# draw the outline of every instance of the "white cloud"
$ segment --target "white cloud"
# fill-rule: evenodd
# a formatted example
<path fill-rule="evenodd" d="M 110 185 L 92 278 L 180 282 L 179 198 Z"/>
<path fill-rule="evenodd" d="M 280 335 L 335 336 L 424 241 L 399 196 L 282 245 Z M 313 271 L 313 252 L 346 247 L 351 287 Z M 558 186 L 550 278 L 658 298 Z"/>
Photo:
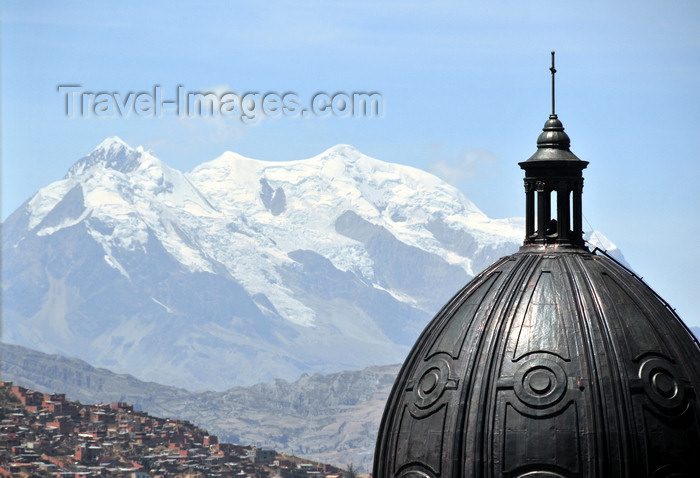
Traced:
<path fill-rule="evenodd" d="M 468 151 L 454 158 L 434 158 L 427 167 L 427 170 L 452 185 L 458 187 L 467 181 L 481 177 L 486 174 L 483 166 L 489 166 L 499 162 L 499 158 L 493 153 L 487 150 L 476 149 Z"/>

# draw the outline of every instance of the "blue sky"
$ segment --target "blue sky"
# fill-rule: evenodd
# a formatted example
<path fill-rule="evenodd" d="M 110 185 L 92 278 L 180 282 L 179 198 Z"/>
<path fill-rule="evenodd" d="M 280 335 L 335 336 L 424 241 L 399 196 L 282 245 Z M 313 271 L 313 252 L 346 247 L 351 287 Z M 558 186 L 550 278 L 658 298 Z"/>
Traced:
<path fill-rule="evenodd" d="M 529 2 L 318 2 L 19 2 L 2 2 L 1 65 L 2 79 L 2 219 L 42 187 L 62 177 L 71 165 L 108 136 L 117 135 L 133 146 L 142 145 L 173 167 L 185 171 L 228 150 L 267 161 L 309 158 L 338 143 L 351 144 L 369 156 L 444 174 L 492 218 L 524 215 L 522 172 L 516 164 L 534 153 L 536 139 L 550 111 L 550 50 L 557 50 L 557 112 L 571 138 L 574 153 L 591 163 L 585 172 L 584 205 L 585 225 L 599 230 L 620 247 L 635 270 L 674 307 L 689 325 L 700 326 L 699 253 L 700 217 L 700 3 L 695 1 Z M 190 91 L 293 92 L 305 103 L 317 92 L 379 92 L 385 101 L 382 118 L 331 117 L 277 117 L 246 124 L 232 117 L 140 117 L 135 114 L 108 118 L 65 116 L 65 97 L 57 89 L 58 85 L 80 85 L 87 92 L 139 93 L 161 86 L 167 97 L 174 97 L 178 84 Z"/>

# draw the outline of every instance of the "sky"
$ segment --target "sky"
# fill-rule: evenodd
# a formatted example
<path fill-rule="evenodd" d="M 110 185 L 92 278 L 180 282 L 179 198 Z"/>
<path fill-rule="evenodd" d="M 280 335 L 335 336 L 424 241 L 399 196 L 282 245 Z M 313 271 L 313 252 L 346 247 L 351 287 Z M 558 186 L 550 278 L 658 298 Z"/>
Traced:
<path fill-rule="evenodd" d="M 590 163 L 584 174 L 584 228 L 598 230 L 619 247 L 634 270 L 674 308 L 689 326 L 700 326 L 700 250 L 695 243 L 700 236 L 700 1 L 614 1 L 548 2 L 403 1 L 297 2 L 241 1 L 233 2 L 34 2 L 2 1 L 0 49 L 2 213 L 3 220 L 39 189 L 63 177 L 71 165 L 109 136 L 118 136 L 132 146 L 144 146 L 172 167 L 185 172 L 230 150 L 260 160 L 281 161 L 310 158 L 337 144 L 350 144 L 368 156 L 433 172 L 458 187 L 491 218 L 524 216 L 523 171 L 516 165 L 536 152 L 536 139 L 551 110 L 550 51 L 556 50 L 556 111 L 571 139 L 573 153 Z M 176 111 L 168 102 L 178 99 L 178 86 L 185 93 L 232 94 L 226 114 Z M 382 104 L 375 115 L 344 113 L 342 100 L 356 93 L 378 93 Z M 319 94 L 336 99 L 335 109 L 301 114 Z M 279 106 L 292 99 L 291 114 Z M 245 116 L 241 97 L 254 113 Z"/>

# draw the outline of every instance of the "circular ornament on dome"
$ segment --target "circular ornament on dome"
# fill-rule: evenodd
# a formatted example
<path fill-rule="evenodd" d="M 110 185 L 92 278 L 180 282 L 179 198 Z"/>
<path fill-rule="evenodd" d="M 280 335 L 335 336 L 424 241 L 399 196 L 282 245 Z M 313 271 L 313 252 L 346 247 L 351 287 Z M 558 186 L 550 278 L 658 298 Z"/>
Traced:
<path fill-rule="evenodd" d="M 560 365 L 553 361 L 541 358 L 536 358 L 523 363 L 516 371 L 514 377 L 514 391 L 519 400 L 528 405 L 535 408 L 542 408 L 550 406 L 558 402 L 565 393 L 567 381 L 566 373 Z"/>
<path fill-rule="evenodd" d="M 441 397 L 448 383 L 450 372 L 449 364 L 443 359 L 434 359 L 426 365 L 420 374 L 413 387 L 413 400 L 416 407 L 423 409 L 431 406 Z"/>
<path fill-rule="evenodd" d="M 685 401 L 685 397 L 684 388 L 679 384 L 678 375 L 674 367 L 668 360 L 658 357 L 654 357 L 646 360 L 641 363 L 639 371 L 639 377 L 642 382 L 644 390 L 649 398 L 658 406 L 668 411 L 681 408 Z"/>

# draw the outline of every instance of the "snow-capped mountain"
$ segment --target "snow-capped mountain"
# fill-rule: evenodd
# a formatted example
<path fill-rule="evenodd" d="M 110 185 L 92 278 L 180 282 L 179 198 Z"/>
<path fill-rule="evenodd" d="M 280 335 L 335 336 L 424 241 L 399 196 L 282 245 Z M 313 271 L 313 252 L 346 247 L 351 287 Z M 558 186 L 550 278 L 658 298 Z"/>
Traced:
<path fill-rule="evenodd" d="M 3 340 L 50 353 L 59 353 L 147 380 L 188 388 L 216 390 L 278 378 L 295 379 L 302 373 L 329 372 L 401 361 L 425 323 L 468 280 L 495 259 L 518 249 L 524 230 L 522 219 L 490 220 L 458 190 L 426 172 L 369 158 L 349 146 L 336 146 L 313 158 L 286 162 L 263 162 L 229 152 L 186 173 L 171 168 L 152 154 L 112 136 L 72 166 L 64 178 L 42 189 L 3 223 Z"/>

